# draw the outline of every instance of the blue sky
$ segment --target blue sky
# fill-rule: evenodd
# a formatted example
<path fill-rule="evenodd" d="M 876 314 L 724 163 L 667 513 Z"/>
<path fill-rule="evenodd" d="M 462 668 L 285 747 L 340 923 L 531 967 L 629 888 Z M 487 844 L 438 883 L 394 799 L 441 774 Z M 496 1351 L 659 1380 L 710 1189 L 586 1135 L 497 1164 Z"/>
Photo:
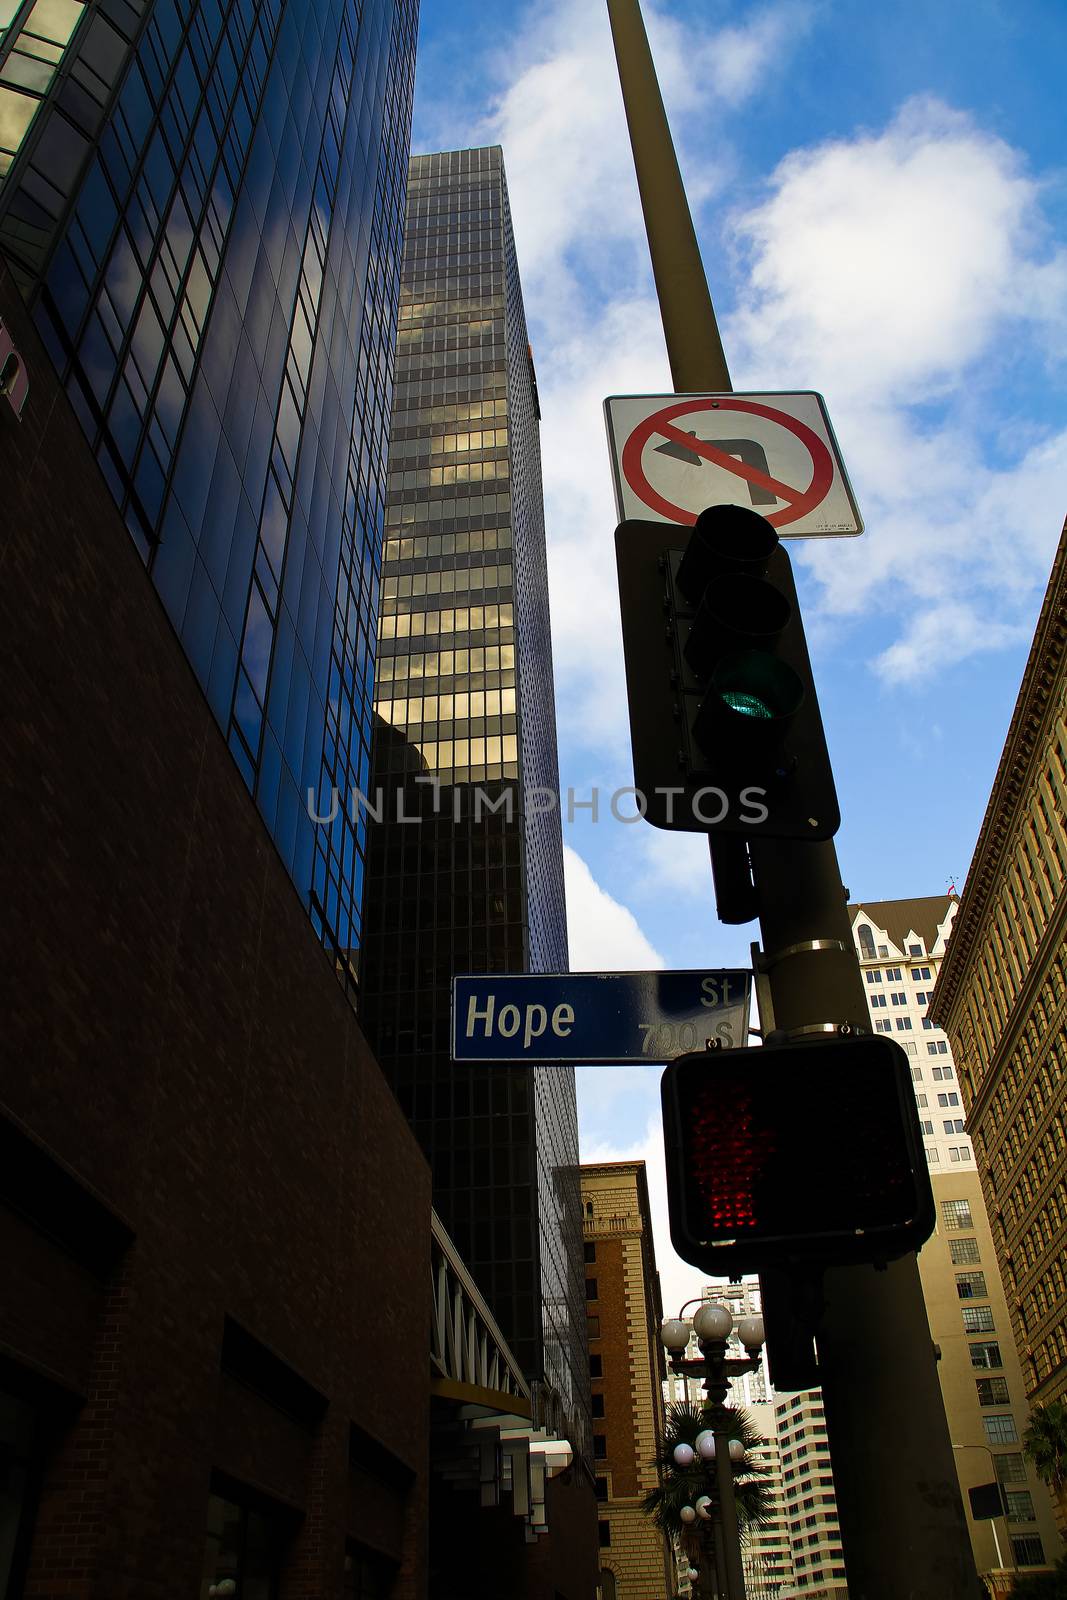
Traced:
<path fill-rule="evenodd" d="M 867 899 L 943 893 L 950 879 L 963 886 L 1067 504 L 1067 170 L 1063 165 L 1062 85 L 1067 64 L 1067 7 L 1050 3 L 822 0 L 731 6 L 712 0 L 648 0 L 645 14 L 736 390 L 817 389 L 824 394 L 865 520 L 863 538 L 791 544 L 843 809 L 838 849 L 852 895 Z M 631 782 L 612 542 L 615 517 L 600 404 L 607 394 L 671 391 L 603 0 L 423 0 L 413 148 L 416 152 L 499 141 L 504 153 L 543 412 L 542 432 L 562 786 L 608 793 Z M 577 969 L 745 965 L 755 928 L 727 929 L 715 921 L 705 840 L 581 815 L 566 831 L 572 965 Z M 645 1155 L 658 1215 L 663 1213 L 657 1070 L 593 1068 L 579 1075 L 583 1160 Z M 698 1276 L 672 1260 L 662 1227 L 657 1239 L 666 1302 L 692 1291 Z"/>

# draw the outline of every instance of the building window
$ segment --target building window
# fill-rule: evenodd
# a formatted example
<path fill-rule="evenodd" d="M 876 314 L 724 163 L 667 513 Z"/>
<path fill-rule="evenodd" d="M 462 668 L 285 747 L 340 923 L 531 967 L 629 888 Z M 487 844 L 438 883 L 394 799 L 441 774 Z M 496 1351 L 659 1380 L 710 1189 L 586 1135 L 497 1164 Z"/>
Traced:
<path fill-rule="evenodd" d="M 888 1003 L 885 994 L 874 994 L 869 997 L 869 1003 L 872 1008 L 886 1008 Z"/>
<path fill-rule="evenodd" d="M 886 979 L 890 982 L 897 982 L 902 981 L 902 970 L 898 967 L 888 967 L 886 970 Z"/>
<path fill-rule="evenodd" d="M 910 1017 L 896 1017 L 896 1027 L 898 1031 L 912 1031 L 912 1021 Z"/>
<path fill-rule="evenodd" d="M 934 1126 L 932 1120 L 923 1120 L 920 1125 L 923 1135 L 932 1136 L 934 1132 Z"/>
<path fill-rule="evenodd" d="M 987 1306 L 974 1307 L 966 1306 L 962 1308 L 963 1324 L 965 1331 L 977 1333 L 995 1331 L 992 1309 Z"/>
<path fill-rule="evenodd" d="M 940 1153 L 936 1148 L 926 1147 L 925 1150 L 926 1159 L 929 1164 L 940 1164 Z"/>
<path fill-rule="evenodd" d="M 978 1242 L 976 1238 L 962 1238 L 949 1241 L 951 1262 L 955 1265 L 962 1265 L 979 1262 L 980 1258 Z"/>
<path fill-rule="evenodd" d="M 1025 1463 L 1020 1453 L 995 1454 L 993 1460 L 997 1478 L 1001 1484 L 1025 1483 L 1026 1479 Z"/>
<path fill-rule="evenodd" d="M 987 1290 L 984 1272 L 980 1271 L 956 1273 L 956 1287 L 958 1298 L 962 1299 L 987 1298 Z"/>
<path fill-rule="evenodd" d="M 915 1056 L 917 1053 L 917 1044 L 913 1041 L 905 1041 L 903 1047 L 906 1053 L 910 1056 Z"/>
<path fill-rule="evenodd" d="M 924 1006 L 929 1003 L 930 997 L 930 993 L 923 991 L 916 991 L 915 998 L 915 1004 Z"/>
<path fill-rule="evenodd" d="M 238 1594 L 255 1594 L 265 1600 L 276 1600 L 281 1571 L 282 1541 L 276 1518 L 250 1497 L 246 1498 L 238 1489 L 232 1489 L 225 1495 L 213 1494 L 209 1496 L 203 1580 L 205 1584 L 236 1581 Z"/>
<path fill-rule="evenodd" d="M 1021 1567 L 1043 1565 L 1045 1560 L 1042 1542 L 1039 1536 L 1012 1537 L 1011 1541 L 1016 1565 Z"/>
<path fill-rule="evenodd" d="M 606 1519 L 598 1519 L 598 1530 L 599 1546 L 603 1548 L 611 1546 L 611 1532 L 610 1521 Z"/>
<path fill-rule="evenodd" d="M 1018 1441 L 1018 1435 L 1014 1416 L 1008 1413 L 983 1417 L 983 1426 L 987 1440 L 992 1444 L 1014 1443 Z"/>
<path fill-rule="evenodd" d="M 605 1435 L 599 1434 L 594 1436 L 593 1442 L 594 1448 L 594 1457 L 599 1460 L 605 1459 L 607 1455 L 607 1444 Z"/>
<path fill-rule="evenodd" d="M 860 925 L 858 929 L 858 935 L 862 958 L 870 960 L 875 957 L 875 946 L 872 931 L 868 925 Z"/>
<path fill-rule="evenodd" d="M 596 1278 L 590 1277 L 585 1279 L 586 1300 L 596 1300 L 598 1297 L 598 1283 Z"/>
<path fill-rule="evenodd" d="M 601 1354 L 592 1354 L 589 1358 L 590 1377 L 597 1378 L 603 1376 L 603 1363 Z"/>
<path fill-rule="evenodd" d="M 350 1540 L 346 1548 L 344 1574 L 343 1600 L 387 1600 L 392 1591 L 396 1568 L 393 1563 L 375 1551 Z M 246 1586 L 240 1593 L 256 1597 L 272 1592 L 265 1589 Z"/>
<path fill-rule="evenodd" d="M 878 984 L 882 984 L 882 973 L 878 970 L 871 969 L 866 972 L 866 980 L 869 985 Z"/>
<path fill-rule="evenodd" d="M 596 1246 L 595 1242 L 587 1242 L 584 1243 L 584 1260 L 586 1264 L 594 1263 L 596 1259 Z"/>
<path fill-rule="evenodd" d="M 591 1396 L 591 1413 L 594 1418 L 603 1418 L 605 1414 L 605 1396 L 601 1393 L 596 1393 Z"/>
<path fill-rule="evenodd" d="M 604 1502 L 608 1500 L 608 1481 L 606 1476 L 595 1476 L 595 1496 L 597 1501 Z"/>
<path fill-rule="evenodd" d="M 961 1134 L 965 1132 L 964 1120 L 959 1118 L 943 1120 L 943 1126 L 945 1134 Z"/>
<path fill-rule="evenodd" d="M 892 1019 L 887 1018 L 885 1019 L 875 1019 L 875 1030 L 884 1033 L 888 1033 L 892 1031 Z"/>
<path fill-rule="evenodd" d="M 999 1368 L 1003 1365 L 999 1343 L 992 1341 L 973 1343 L 969 1346 L 972 1367 L 979 1368 Z"/>
<path fill-rule="evenodd" d="M 932 1070 L 932 1078 L 936 1081 L 947 1081 L 953 1079 L 953 1072 L 951 1066 L 945 1065 L 943 1066 L 935 1066 Z"/>
<path fill-rule="evenodd" d="M 999 1377 L 977 1379 L 976 1384 L 979 1402 L 980 1406 L 999 1405 L 1006 1405 L 1010 1403 L 1006 1379 Z"/>
<path fill-rule="evenodd" d="M 959 1105 L 959 1100 L 958 1093 L 954 1092 L 942 1092 L 937 1094 L 937 1102 L 940 1107 L 944 1108 Z"/>
<path fill-rule="evenodd" d="M 589 1339 L 599 1339 L 600 1335 L 600 1318 L 596 1315 L 590 1315 L 587 1319 L 587 1330 Z"/>
<path fill-rule="evenodd" d="M 914 981 L 930 981 L 931 977 L 931 969 L 927 966 L 912 967 L 911 976 Z"/>
<path fill-rule="evenodd" d="M 1029 1522 L 1036 1521 L 1032 1497 L 1028 1490 L 1007 1490 L 1005 1494 L 1008 1516 L 1010 1520 L 1018 1522 Z"/>
<path fill-rule="evenodd" d="M 917 1104 L 919 1108 L 923 1109 L 928 1106 L 928 1100 L 925 1093 L 917 1093 L 916 1098 Z M 913 1070 L 913 1077 L 914 1075 L 914 1068 Z M 921 1073 L 919 1075 L 921 1078 Z"/>
<path fill-rule="evenodd" d="M 908 949 L 908 956 L 915 958 L 922 958 L 925 952 L 921 944 L 909 944 Z"/>
<path fill-rule="evenodd" d="M 890 1001 L 893 1006 L 902 1006 L 907 1004 L 907 996 L 905 991 L 896 991 L 890 994 Z"/>
<path fill-rule="evenodd" d="M 966 1162 L 970 1157 L 970 1152 L 969 1147 L 965 1146 L 956 1147 L 949 1147 L 950 1161 L 958 1163 Z"/>

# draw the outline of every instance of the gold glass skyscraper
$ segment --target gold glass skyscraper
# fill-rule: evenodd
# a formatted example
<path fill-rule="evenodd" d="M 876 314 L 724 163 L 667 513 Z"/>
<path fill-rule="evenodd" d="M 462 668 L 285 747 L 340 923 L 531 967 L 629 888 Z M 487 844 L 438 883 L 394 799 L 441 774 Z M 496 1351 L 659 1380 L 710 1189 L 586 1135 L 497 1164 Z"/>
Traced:
<path fill-rule="evenodd" d="M 383 819 L 371 825 L 362 1002 L 367 1032 L 433 1167 L 434 1203 L 537 1391 L 538 1419 L 568 1437 L 588 1463 L 591 1448 L 574 1079 L 572 1070 L 454 1066 L 450 1057 L 450 989 L 455 972 L 566 970 L 567 950 L 537 399 L 500 148 L 417 156 L 411 161 L 390 458 L 370 798 Z"/>

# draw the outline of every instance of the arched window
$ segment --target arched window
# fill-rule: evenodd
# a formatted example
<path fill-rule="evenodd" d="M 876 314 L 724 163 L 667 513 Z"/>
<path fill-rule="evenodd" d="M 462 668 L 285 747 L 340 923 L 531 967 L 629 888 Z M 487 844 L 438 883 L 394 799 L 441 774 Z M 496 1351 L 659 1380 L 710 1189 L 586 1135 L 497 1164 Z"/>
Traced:
<path fill-rule="evenodd" d="M 858 931 L 861 954 L 864 959 L 874 959 L 876 954 L 875 946 L 872 932 L 870 926 L 861 924 Z"/>

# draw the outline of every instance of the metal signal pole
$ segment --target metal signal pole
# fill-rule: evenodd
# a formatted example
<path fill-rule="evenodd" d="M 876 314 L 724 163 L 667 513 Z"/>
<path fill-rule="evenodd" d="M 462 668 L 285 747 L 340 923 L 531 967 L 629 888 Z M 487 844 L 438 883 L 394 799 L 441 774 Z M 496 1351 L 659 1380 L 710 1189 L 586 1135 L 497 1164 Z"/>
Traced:
<path fill-rule="evenodd" d="M 818 1371 L 827 1417 L 850 1600 L 974 1600 L 981 1592 L 969 1541 L 915 1255 L 910 1255 L 883 1270 L 861 1265 L 829 1269 L 824 1284 L 825 1304 L 818 1325 Z M 626 113 L 675 392 L 728 392 L 732 386 L 638 1 L 607 0 Z M 749 842 L 774 1027 L 794 1038 L 828 1036 L 844 1024 L 870 1026 L 834 843 Z"/>

